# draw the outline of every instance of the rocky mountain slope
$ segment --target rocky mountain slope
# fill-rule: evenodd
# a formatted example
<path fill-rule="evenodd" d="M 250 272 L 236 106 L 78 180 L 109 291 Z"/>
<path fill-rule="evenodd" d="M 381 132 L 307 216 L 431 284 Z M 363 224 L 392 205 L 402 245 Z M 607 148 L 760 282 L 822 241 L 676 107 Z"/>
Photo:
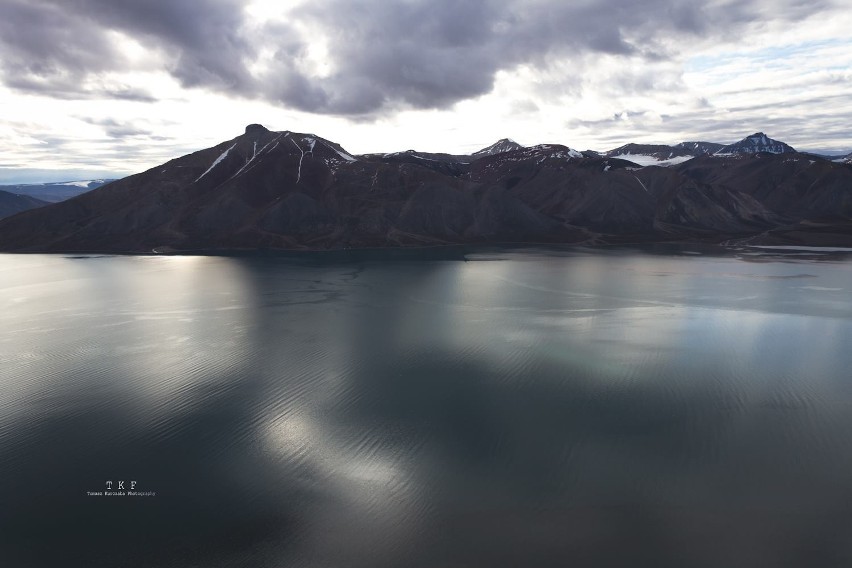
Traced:
<path fill-rule="evenodd" d="M 524 147 L 513 140 L 504 137 L 493 144 L 473 153 L 472 157 L 481 157 L 525 149 Z"/>
<path fill-rule="evenodd" d="M 0 219 L 13 215 L 20 212 L 48 205 L 48 202 L 31 197 L 0 190 Z"/>
<path fill-rule="evenodd" d="M 819 242 L 852 243 L 852 232 L 843 233 L 852 218 L 852 166 L 792 153 L 699 156 L 669 167 L 643 166 L 618 157 L 579 152 L 557 143 L 526 147 L 501 141 L 468 157 L 413 151 L 355 156 L 335 143 L 312 134 L 270 131 L 259 125 L 249 125 L 241 136 L 99 188 L 69 200 L 0 221 L 0 249 L 8 251 L 66 251 L 141 252 L 314 249 L 509 242 L 601 243 L 640 240 L 701 240 L 715 242 L 733 239 L 800 242 L 822 230 Z"/>
<path fill-rule="evenodd" d="M 738 142 L 723 147 L 715 153 L 719 155 L 725 155 L 732 154 L 736 155 L 743 154 L 766 153 L 778 154 L 787 153 L 796 153 L 794 149 L 785 143 L 772 139 L 762 132 L 758 132 L 749 136 Z"/>

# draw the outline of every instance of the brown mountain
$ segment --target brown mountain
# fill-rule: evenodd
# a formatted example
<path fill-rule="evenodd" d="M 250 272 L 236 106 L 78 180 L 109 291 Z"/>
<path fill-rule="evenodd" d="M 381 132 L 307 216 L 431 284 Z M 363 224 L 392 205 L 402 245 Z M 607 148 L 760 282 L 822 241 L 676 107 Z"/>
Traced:
<path fill-rule="evenodd" d="M 581 153 L 559 144 L 505 148 L 472 156 L 410 152 L 354 156 L 335 143 L 311 134 L 272 131 L 251 124 L 243 135 L 62 202 L 0 221 L 0 248 L 9 251 L 69 251 L 136 252 L 315 249 L 499 242 L 613 242 L 629 240 L 701 239 L 711 241 L 753 237 L 818 216 L 823 210 L 848 211 L 850 166 L 821 160 L 815 166 L 783 161 L 800 155 L 756 156 L 751 167 L 750 156 L 722 158 L 700 157 L 673 168 L 640 167 L 629 161 Z M 845 223 L 842 213 L 831 222 Z"/>

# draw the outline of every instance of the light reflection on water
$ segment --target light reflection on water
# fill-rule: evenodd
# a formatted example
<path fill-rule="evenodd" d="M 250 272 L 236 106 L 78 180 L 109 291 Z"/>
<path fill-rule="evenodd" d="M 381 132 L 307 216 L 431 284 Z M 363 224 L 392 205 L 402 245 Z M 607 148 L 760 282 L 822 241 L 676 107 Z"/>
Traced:
<path fill-rule="evenodd" d="M 0 256 L 4 332 L 0 338 L 0 552 L 24 565 L 62 565 L 286 566 L 597 565 L 821 565 L 852 560 L 847 537 L 852 526 L 850 364 L 852 264 L 840 256 L 739 255 L 576 249 L 472 254 L 462 260 L 329 261 L 317 256 L 274 258 Z M 104 500 L 84 495 L 124 476 L 159 494 L 149 500 Z"/>

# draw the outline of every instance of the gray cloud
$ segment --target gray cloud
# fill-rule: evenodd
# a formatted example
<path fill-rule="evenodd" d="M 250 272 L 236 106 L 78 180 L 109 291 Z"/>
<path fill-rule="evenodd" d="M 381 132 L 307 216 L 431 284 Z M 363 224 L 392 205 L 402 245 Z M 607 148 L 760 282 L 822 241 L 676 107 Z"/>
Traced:
<path fill-rule="evenodd" d="M 143 43 L 160 48 L 171 54 L 169 71 L 186 86 L 209 86 L 230 90 L 244 89 L 251 80 L 243 61 L 253 56 L 253 49 L 242 33 L 243 16 L 241 0 L 196 0 L 192 2 L 169 0 L 49 0 L 50 4 L 63 7 L 90 22 L 127 33 Z"/>
<path fill-rule="evenodd" d="M 545 69 L 552 62 L 594 53 L 639 57 L 653 63 L 673 56 L 677 43 L 707 36 L 726 36 L 740 32 L 745 25 L 768 16 L 782 20 L 801 18 L 805 6 L 801 1 L 755 2 L 743 3 L 688 0 L 646 0 L 640 4 L 630 0 L 581 1 L 577 2 L 502 0 L 415 0 L 393 4 L 377 0 L 335 0 L 307 4 L 295 11 L 296 18 L 310 23 L 328 39 L 330 54 L 338 68 L 330 77 L 311 81 L 286 64 L 286 76 L 311 88 L 294 90 L 290 82 L 281 91 L 270 90 L 267 95 L 306 111 L 340 114 L 367 113 L 398 105 L 420 108 L 446 108 L 456 102 L 488 93 L 493 87 L 497 72 L 525 63 Z M 632 84 L 618 85 L 632 92 L 678 86 L 671 81 L 665 86 L 648 74 L 635 76 Z M 827 1 L 807 4 L 812 13 L 828 5 Z"/>
<path fill-rule="evenodd" d="M 81 119 L 87 123 L 103 127 L 105 133 L 108 137 L 116 139 L 143 137 L 149 138 L 154 134 L 151 130 L 140 128 L 131 124 L 110 118 L 104 119 L 96 119 L 84 117 Z"/>
<path fill-rule="evenodd" d="M 618 114 L 609 118 L 598 120 L 573 119 L 566 121 L 566 127 L 575 131 L 588 130 L 600 133 L 601 146 L 596 150 L 609 150 L 623 145 L 626 141 L 667 144 L 700 140 L 724 143 L 733 143 L 757 131 L 763 131 L 773 138 L 781 140 L 802 151 L 815 151 L 822 148 L 832 148 L 839 154 L 848 147 L 849 131 L 847 123 L 838 119 L 832 109 L 838 98 L 836 96 L 810 98 L 800 102 L 802 109 L 823 109 L 818 112 L 808 111 L 807 128 L 803 128 L 799 113 L 795 112 L 788 116 L 768 116 L 765 112 L 753 114 L 754 106 L 748 105 L 732 108 L 721 114 L 711 107 L 697 105 L 689 112 L 677 115 L 661 115 L 661 122 L 651 118 L 641 109 L 625 110 L 631 120 L 625 121 Z M 679 139 L 670 138 L 673 132 L 679 133 Z"/>
<path fill-rule="evenodd" d="M 119 86 L 115 87 L 103 89 L 100 94 L 107 98 L 114 99 L 150 103 L 157 102 L 157 99 L 147 91 L 143 89 L 135 88 L 128 86 Z"/>
<path fill-rule="evenodd" d="M 523 64 L 547 70 L 552 64 L 595 54 L 629 56 L 653 63 L 676 56 L 680 46 L 697 38 L 734 37 L 752 23 L 765 20 L 796 21 L 834 5 L 830 0 L 786 0 L 745 2 L 694 0 L 579 0 L 571 3 L 554 0 L 411 0 L 402 3 L 379 0 L 333 0 L 307 3 L 292 9 L 287 22 L 272 22 L 259 29 L 249 25 L 240 0 L 199 0 L 192 2 L 157 0 L 4 0 L 0 7 L 0 66 L 6 86 L 56 97 L 108 97 L 142 101 L 154 100 L 150 93 L 129 87 L 91 87 L 85 80 L 131 66 L 107 32 L 117 30 L 158 51 L 167 63 L 165 69 L 185 87 L 201 87 L 241 97 L 268 99 L 304 111 L 364 118 L 381 111 L 403 108 L 445 108 L 492 91 L 497 73 Z M 309 48 L 317 41 L 326 42 L 333 71 L 325 76 L 309 68 Z M 639 73 L 617 87 L 634 91 L 677 87 L 676 81 L 663 82 Z M 254 76 L 249 69 L 263 47 L 275 51 L 269 71 Z"/>
<path fill-rule="evenodd" d="M 2 51 L 1 64 L 6 85 L 24 91 L 43 91 L 52 96 L 58 96 L 62 93 L 81 91 L 80 85 L 88 74 L 104 71 L 114 64 L 121 64 L 120 57 L 111 42 L 97 30 L 92 31 L 80 19 L 69 16 L 68 12 L 60 7 L 20 0 L 6 0 L 0 6 L 0 47 Z"/>
<path fill-rule="evenodd" d="M 123 32 L 146 46 L 161 51 L 167 61 L 167 71 L 187 87 L 205 86 L 223 91 L 247 94 L 253 83 L 243 63 L 254 55 L 251 45 L 242 35 L 242 3 L 237 0 L 200 0 L 189 3 L 164 0 L 4 0 L 0 5 L 0 66 L 5 84 L 20 91 L 35 92 L 58 98 L 111 98 L 147 102 L 156 100 L 146 90 L 124 85 L 91 87 L 86 79 L 98 78 L 103 72 L 128 70 L 132 66 L 107 32 L 111 30 Z"/>

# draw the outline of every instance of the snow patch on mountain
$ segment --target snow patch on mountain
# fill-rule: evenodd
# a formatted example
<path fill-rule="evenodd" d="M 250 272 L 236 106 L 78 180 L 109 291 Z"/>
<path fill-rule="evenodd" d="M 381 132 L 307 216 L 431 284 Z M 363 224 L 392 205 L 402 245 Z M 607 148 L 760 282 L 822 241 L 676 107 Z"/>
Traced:
<path fill-rule="evenodd" d="M 644 191 L 649 194 L 650 194 L 646 186 L 641 180 L 639 177 L 635 176 L 634 177 L 641 186 Z"/>
<path fill-rule="evenodd" d="M 670 166 L 682 163 L 691 159 L 695 156 L 686 155 L 688 156 L 677 156 L 666 159 L 660 159 L 652 155 L 634 154 L 627 154 L 613 155 L 612 157 L 629 161 L 644 167 L 649 166 Z"/>
<path fill-rule="evenodd" d="M 304 150 L 291 138 L 291 141 L 301 153 L 298 168 L 296 184 L 300 183 L 302 164 L 305 154 Z"/>
<path fill-rule="evenodd" d="M 358 159 L 346 152 L 334 147 L 335 146 L 324 139 L 312 136 L 306 136 L 301 140 L 308 144 L 308 152 L 313 154 L 315 147 L 318 142 L 323 146 L 336 154 L 341 159 L 347 162 L 357 162 Z"/>
<path fill-rule="evenodd" d="M 208 169 L 197 178 L 196 178 L 195 182 L 197 182 L 201 179 L 211 171 L 223 160 L 227 157 L 229 153 L 236 145 L 235 143 L 223 152 L 211 165 Z"/>
<path fill-rule="evenodd" d="M 326 144 L 326 145 L 339 155 L 342 158 L 348 162 L 356 162 L 357 160 L 355 157 L 349 154 L 336 149 Z"/>
<path fill-rule="evenodd" d="M 80 180 L 68 181 L 52 182 L 32 183 L 14 184 L 15 187 L 30 187 L 61 186 L 70 186 L 84 188 L 88 189 L 93 184 L 98 184 L 102 185 L 113 180 L 103 179 L 94 179 L 92 180 Z"/>
<path fill-rule="evenodd" d="M 84 188 L 89 188 L 90 185 L 94 183 L 102 184 L 105 183 L 105 180 L 82 180 L 80 181 L 73 181 L 63 182 L 56 184 L 40 184 L 43 185 L 67 185 L 79 187 Z"/>
<path fill-rule="evenodd" d="M 541 144 L 523 149 L 532 151 L 535 153 L 548 153 L 550 158 L 575 159 L 584 157 L 582 153 L 574 149 L 565 146 L 549 144 Z"/>

